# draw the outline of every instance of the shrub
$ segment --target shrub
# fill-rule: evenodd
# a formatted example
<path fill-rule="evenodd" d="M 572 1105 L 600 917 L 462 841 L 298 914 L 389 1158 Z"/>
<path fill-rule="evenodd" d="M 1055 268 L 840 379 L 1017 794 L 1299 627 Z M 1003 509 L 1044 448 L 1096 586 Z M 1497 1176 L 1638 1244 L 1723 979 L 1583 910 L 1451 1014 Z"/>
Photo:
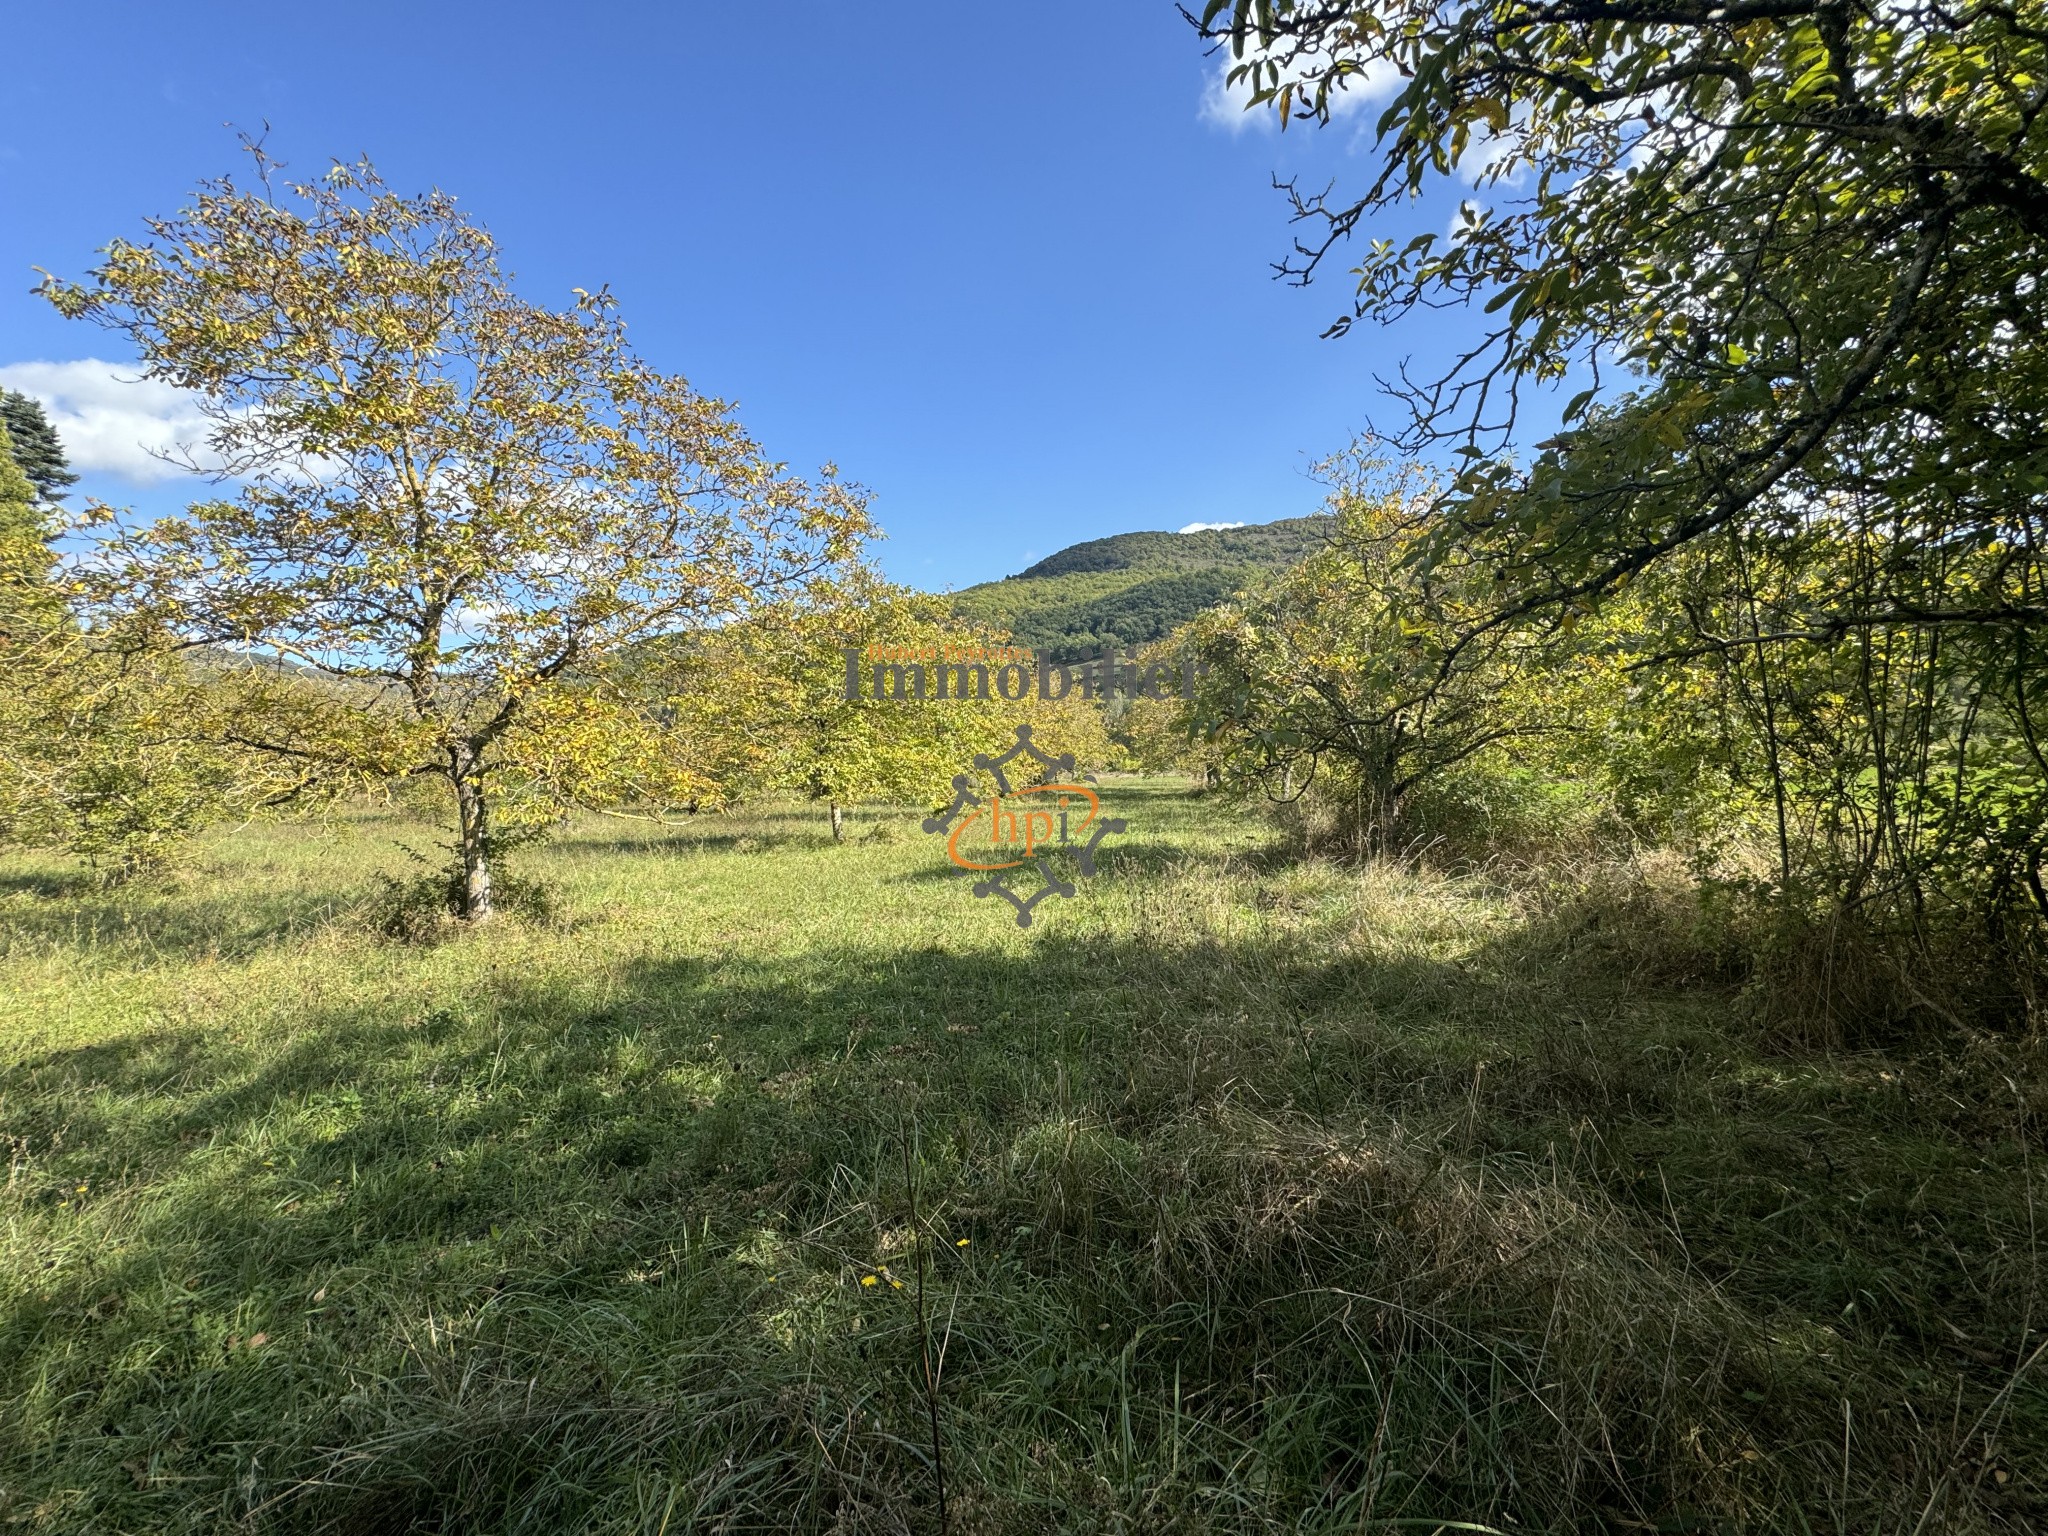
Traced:
<path fill-rule="evenodd" d="M 446 935 L 459 920 L 468 878 L 458 854 L 448 846 L 448 860 L 438 867 L 429 867 L 408 878 L 379 874 L 380 887 L 369 908 L 372 926 L 385 937 L 404 943 L 431 943 Z M 521 875 L 494 862 L 511 847 L 538 840 L 545 832 L 530 832 L 493 838 L 493 911 L 535 924 L 559 923 L 562 913 L 559 892 L 551 883 Z M 431 862 L 408 848 L 406 852 L 424 866 Z"/>

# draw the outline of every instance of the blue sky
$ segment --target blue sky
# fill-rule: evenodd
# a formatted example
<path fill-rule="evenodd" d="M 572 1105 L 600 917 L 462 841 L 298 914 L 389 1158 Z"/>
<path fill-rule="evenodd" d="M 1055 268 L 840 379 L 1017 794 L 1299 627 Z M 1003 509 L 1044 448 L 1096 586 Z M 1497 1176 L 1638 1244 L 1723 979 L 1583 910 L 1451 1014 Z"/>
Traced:
<path fill-rule="evenodd" d="M 31 365 L 128 360 L 112 335 L 63 321 L 30 294 L 36 266 L 76 277 L 110 237 L 138 237 L 143 214 L 172 212 L 199 178 L 239 168 L 233 128 L 270 126 L 269 147 L 302 173 L 366 152 L 399 191 L 444 187 L 492 229 L 524 293 L 549 302 L 609 282 L 646 357 L 727 399 L 772 453 L 803 469 L 829 459 L 872 490 L 889 574 L 930 589 L 996 578 L 1074 541 L 1134 529 L 1273 519 L 1313 510 L 1321 496 L 1306 467 L 1391 408 L 1373 382 L 1405 357 L 1434 364 L 1460 328 L 1456 316 L 1318 340 L 1347 295 L 1341 273 L 1305 292 L 1270 280 L 1290 237 L 1273 174 L 1359 179 L 1368 172 L 1358 112 L 1321 134 L 1238 119 L 1205 52 L 1169 2 L 1110 0 L 1060 30 L 1020 7 L 970 3 L 537 6 L 422 4 L 338 7 L 126 4 L 16 9 L 12 110 L 0 132 L 0 381 L 64 397 L 87 492 L 146 511 L 177 506 L 192 482 L 148 478 L 138 436 L 178 432 L 183 408 L 171 391 L 106 383 L 104 371 Z M 1450 203 L 1420 207 L 1398 236 L 1448 223 Z"/>

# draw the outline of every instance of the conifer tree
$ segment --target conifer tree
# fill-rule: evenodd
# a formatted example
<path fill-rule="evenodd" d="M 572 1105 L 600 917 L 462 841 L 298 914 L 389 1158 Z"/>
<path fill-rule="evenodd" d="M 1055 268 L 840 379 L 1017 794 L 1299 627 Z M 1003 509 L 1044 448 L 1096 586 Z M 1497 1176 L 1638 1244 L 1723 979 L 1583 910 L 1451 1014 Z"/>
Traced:
<path fill-rule="evenodd" d="M 50 422 L 39 399 L 16 391 L 0 391 L 0 420 L 10 438 L 12 460 L 33 486 L 36 500 L 51 502 L 59 500 L 78 477 L 71 469 L 60 439 Z"/>

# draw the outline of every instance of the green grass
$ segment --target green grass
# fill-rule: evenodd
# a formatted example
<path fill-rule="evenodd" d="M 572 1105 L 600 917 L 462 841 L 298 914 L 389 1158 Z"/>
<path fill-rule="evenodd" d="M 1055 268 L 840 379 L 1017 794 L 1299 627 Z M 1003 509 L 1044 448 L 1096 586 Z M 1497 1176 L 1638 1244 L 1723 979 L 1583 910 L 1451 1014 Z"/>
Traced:
<path fill-rule="evenodd" d="M 1155 783 L 1110 786 L 1132 829 L 1106 873 L 1025 931 L 945 875 L 913 812 L 863 811 L 844 847 L 807 811 L 710 818 L 676 832 L 593 818 L 522 862 L 563 892 L 560 924 L 505 924 L 423 949 L 377 940 L 367 912 L 375 877 L 432 834 L 384 815 L 248 830 L 207 843 L 197 870 L 167 888 L 95 892 L 30 859 L 0 866 L 0 988 L 10 1000 L 0 1130 L 11 1152 L 0 1269 L 0 1523 L 26 1531 L 936 1531 L 939 1523 L 913 1282 L 924 1253 L 952 1530 L 967 1531 L 1611 1531 L 1957 1532 L 2034 1530 L 2048 1514 L 2048 1372 L 2019 1370 L 2046 1325 L 2028 1158 L 2048 1095 L 2029 1044 L 1950 1038 L 1834 1055 L 1770 1046 L 1691 931 L 1682 889 L 1625 871 L 1535 894 L 1472 878 L 1288 861 L 1242 811 Z"/>

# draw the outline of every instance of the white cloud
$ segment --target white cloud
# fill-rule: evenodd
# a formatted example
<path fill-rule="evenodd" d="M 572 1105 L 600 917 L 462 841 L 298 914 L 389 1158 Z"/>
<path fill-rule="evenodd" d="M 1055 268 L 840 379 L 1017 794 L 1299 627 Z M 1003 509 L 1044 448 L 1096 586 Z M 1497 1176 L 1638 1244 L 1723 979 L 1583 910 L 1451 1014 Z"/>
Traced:
<path fill-rule="evenodd" d="M 1226 43 L 1218 48 L 1202 96 L 1198 115 L 1205 122 L 1235 134 L 1251 127 L 1270 129 L 1278 127 L 1277 115 L 1271 104 L 1247 111 L 1251 90 L 1246 82 L 1231 83 L 1228 76 L 1239 61 Z M 1333 120 L 1351 117 L 1395 94 L 1402 80 L 1397 70 L 1386 60 L 1375 60 L 1359 73 L 1349 76 L 1341 89 L 1332 90 L 1331 113 Z M 1312 53 L 1284 66 L 1286 79 L 1308 80 L 1329 66 L 1328 54 Z M 1247 46 L 1246 62 L 1259 56 L 1255 47 Z"/>
<path fill-rule="evenodd" d="M 202 448 L 209 425 L 194 394 L 164 382 L 138 378 L 135 368 L 95 358 L 64 362 L 32 361 L 0 366 L 0 385 L 40 399 L 73 467 L 84 472 L 110 474 L 140 486 L 174 479 L 188 471 L 156 455 Z"/>
<path fill-rule="evenodd" d="M 1204 531 L 1236 529 L 1248 525 L 1244 522 L 1209 522 L 1197 521 L 1184 526 L 1176 531 L 1181 534 L 1189 534 Z"/>

